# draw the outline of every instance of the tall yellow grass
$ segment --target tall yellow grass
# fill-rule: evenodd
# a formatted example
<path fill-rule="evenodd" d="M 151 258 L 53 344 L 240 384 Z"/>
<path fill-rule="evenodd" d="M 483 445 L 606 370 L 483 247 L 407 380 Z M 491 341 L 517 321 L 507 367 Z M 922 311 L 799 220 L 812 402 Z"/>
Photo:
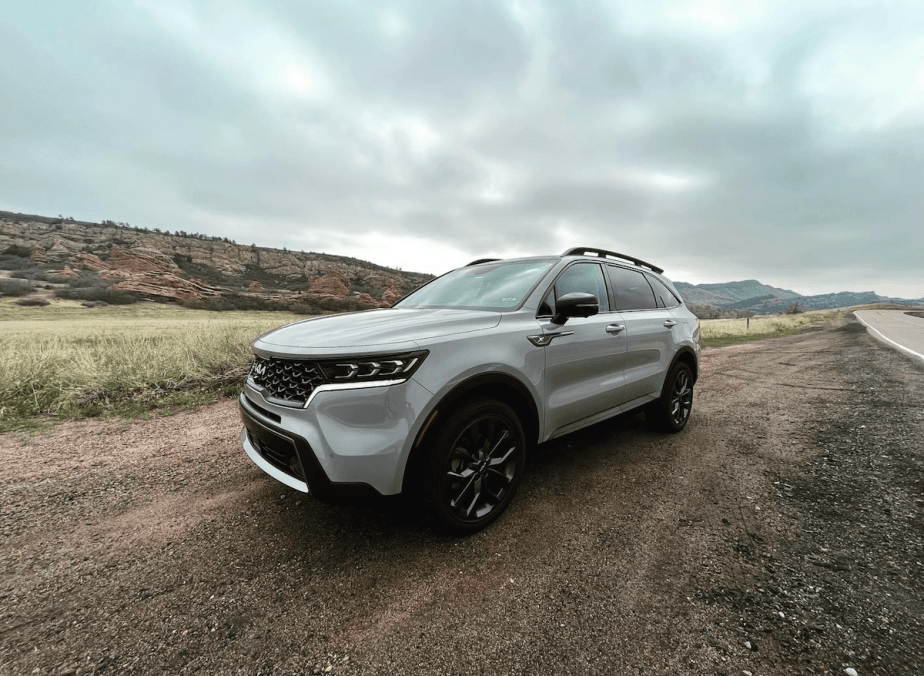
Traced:
<path fill-rule="evenodd" d="M 701 338 L 704 346 L 719 346 L 772 337 L 780 337 L 794 334 L 805 327 L 828 322 L 843 317 L 843 311 L 837 310 L 807 312 L 793 315 L 775 315 L 751 317 L 749 321 L 745 319 L 725 319 L 705 320 L 701 321 Z"/>
<path fill-rule="evenodd" d="M 24 418 L 41 414 L 79 415 L 81 406 L 90 401 L 100 401 L 145 388 L 177 390 L 177 385 L 194 381 L 203 384 L 231 372 L 242 370 L 250 360 L 249 344 L 257 335 L 299 317 L 286 313 L 192 311 L 166 306 L 136 306 L 86 309 L 74 304 L 60 303 L 44 308 L 18 308 L 5 301 L 0 304 L 0 430 Z"/>

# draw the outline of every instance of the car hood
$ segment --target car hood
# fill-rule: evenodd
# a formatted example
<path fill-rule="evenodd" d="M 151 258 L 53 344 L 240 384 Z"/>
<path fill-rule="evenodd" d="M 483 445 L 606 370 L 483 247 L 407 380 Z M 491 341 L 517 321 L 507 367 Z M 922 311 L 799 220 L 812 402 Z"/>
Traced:
<path fill-rule="evenodd" d="M 439 337 L 489 329 L 497 325 L 502 313 L 495 312 L 458 309 L 384 309 L 308 319 L 279 328 L 261 336 L 254 343 L 254 349 L 288 348 L 284 351 L 301 353 L 319 350 L 327 352 L 345 349 L 395 346 L 403 349 L 419 342 Z"/>

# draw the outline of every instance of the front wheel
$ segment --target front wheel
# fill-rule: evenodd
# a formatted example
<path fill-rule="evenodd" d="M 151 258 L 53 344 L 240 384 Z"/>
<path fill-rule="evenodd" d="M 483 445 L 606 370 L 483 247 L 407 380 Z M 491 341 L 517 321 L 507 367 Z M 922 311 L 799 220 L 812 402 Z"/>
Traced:
<path fill-rule="evenodd" d="M 689 366 L 682 362 L 677 362 L 667 376 L 661 398 L 649 406 L 646 413 L 655 425 L 665 431 L 672 432 L 678 432 L 684 428 L 689 420 L 691 414 L 693 401 L 693 377 Z"/>
<path fill-rule="evenodd" d="M 525 458 L 525 436 L 519 418 L 508 405 L 494 399 L 475 399 L 466 403 L 449 415 L 436 437 L 427 462 L 425 477 L 425 489 L 429 504 L 434 514 L 442 524 L 452 530 L 464 532 L 474 532 L 484 527 L 498 517 L 511 501 L 521 479 Z"/>

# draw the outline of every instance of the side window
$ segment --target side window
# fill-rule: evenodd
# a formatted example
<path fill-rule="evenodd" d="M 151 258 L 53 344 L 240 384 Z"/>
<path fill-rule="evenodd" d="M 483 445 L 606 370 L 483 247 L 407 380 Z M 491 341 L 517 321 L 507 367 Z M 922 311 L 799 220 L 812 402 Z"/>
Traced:
<path fill-rule="evenodd" d="M 617 311 L 648 309 L 653 309 L 659 307 L 651 287 L 646 279 L 645 275 L 639 272 L 615 266 L 607 266 L 607 270 L 614 292 Z"/>
<path fill-rule="evenodd" d="M 667 286 L 655 277 L 647 274 L 647 278 L 652 287 L 659 302 L 659 307 L 675 307 L 680 305 L 680 301 Z"/>
<path fill-rule="evenodd" d="M 609 304 L 605 281 L 600 265 L 593 263 L 577 263 L 569 268 L 561 275 L 544 303 L 540 305 L 539 314 L 544 314 L 545 306 L 550 305 L 550 314 L 554 314 L 554 304 L 550 303 L 554 292 L 554 299 L 573 292 L 582 292 L 594 295 L 598 301 L 600 312 L 609 312 Z"/>

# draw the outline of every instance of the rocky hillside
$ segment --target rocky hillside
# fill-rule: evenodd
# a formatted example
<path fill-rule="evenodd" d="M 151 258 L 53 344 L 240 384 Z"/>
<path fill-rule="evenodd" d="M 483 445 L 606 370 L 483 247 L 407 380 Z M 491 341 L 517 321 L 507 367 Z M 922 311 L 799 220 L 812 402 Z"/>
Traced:
<path fill-rule="evenodd" d="M 0 211 L 0 252 L 8 259 L 27 256 L 32 264 L 62 277 L 96 276 L 117 291 L 158 299 L 212 302 L 217 298 L 242 297 L 274 303 L 290 304 L 296 301 L 324 301 L 328 309 L 355 309 L 388 306 L 433 276 L 406 272 L 347 257 L 238 244 L 227 239 L 133 227 L 112 222 L 92 223 Z"/>

